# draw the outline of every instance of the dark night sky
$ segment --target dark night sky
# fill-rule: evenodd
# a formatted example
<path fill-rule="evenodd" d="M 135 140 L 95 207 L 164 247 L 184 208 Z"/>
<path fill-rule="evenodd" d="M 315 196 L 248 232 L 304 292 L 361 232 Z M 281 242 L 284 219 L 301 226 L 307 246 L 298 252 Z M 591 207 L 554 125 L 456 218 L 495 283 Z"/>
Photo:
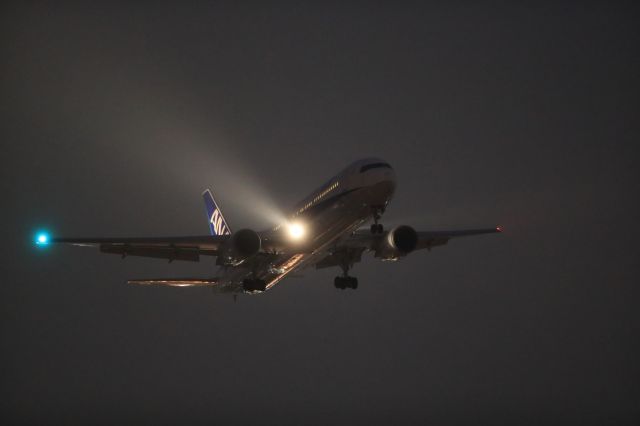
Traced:
<path fill-rule="evenodd" d="M 637 424 L 640 419 L 639 271 L 638 145 L 640 13 L 630 3 L 475 3 L 315 5 L 278 4 L 114 5 L 55 6 L 44 2 L 0 6 L 2 231 L 0 305 L 0 411 L 2 423 L 117 423 L 402 424 Z M 242 297 L 236 304 L 205 289 L 136 288 L 125 285 L 126 278 L 213 274 L 212 261 L 193 264 L 100 255 L 95 250 L 65 247 L 36 250 L 31 243 L 34 230 L 44 227 L 65 236 L 158 236 L 208 233 L 199 192 L 211 186 L 233 227 L 266 227 L 272 206 L 289 206 L 350 162 L 370 154 L 386 158 L 397 170 L 399 185 L 384 224 L 406 223 L 422 230 L 503 224 L 507 233 L 459 240 L 432 252 L 416 253 L 399 263 L 380 263 L 369 257 L 353 271 L 361 280 L 358 291 L 337 291 L 331 282 L 338 270 L 309 271 L 258 297 Z"/>

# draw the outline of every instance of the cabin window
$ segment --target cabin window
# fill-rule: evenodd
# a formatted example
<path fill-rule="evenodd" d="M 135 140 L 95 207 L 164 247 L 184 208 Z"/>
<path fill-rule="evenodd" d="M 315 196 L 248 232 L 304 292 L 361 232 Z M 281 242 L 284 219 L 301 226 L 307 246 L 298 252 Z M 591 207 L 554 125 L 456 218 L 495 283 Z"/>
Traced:
<path fill-rule="evenodd" d="M 390 165 L 386 163 L 371 163 L 373 164 L 368 164 L 361 167 L 360 172 L 361 173 L 363 173 L 369 170 L 377 168 L 387 168 L 391 169 Z"/>

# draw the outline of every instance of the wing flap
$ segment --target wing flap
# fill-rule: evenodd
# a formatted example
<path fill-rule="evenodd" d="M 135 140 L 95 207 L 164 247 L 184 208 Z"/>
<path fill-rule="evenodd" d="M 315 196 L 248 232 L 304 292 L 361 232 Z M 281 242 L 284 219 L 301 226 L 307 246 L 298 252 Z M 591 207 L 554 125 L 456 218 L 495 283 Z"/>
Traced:
<path fill-rule="evenodd" d="M 83 246 L 98 246 L 102 244 L 127 244 L 131 246 L 137 245 L 140 246 L 164 246 L 187 247 L 210 248 L 216 249 L 230 238 L 227 234 L 222 236 L 189 236 L 167 237 L 128 237 L 106 238 L 99 237 L 91 238 L 68 238 L 64 237 L 58 238 L 51 238 L 51 243 L 59 243 Z"/>
<path fill-rule="evenodd" d="M 177 260 L 199 262 L 200 252 L 198 248 L 157 247 L 133 246 L 126 244 L 122 245 L 106 244 L 100 244 L 100 252 L 112 254 L 119 254 L 123 257 L 132 256 L 166 259 L 170 261 Z"/>

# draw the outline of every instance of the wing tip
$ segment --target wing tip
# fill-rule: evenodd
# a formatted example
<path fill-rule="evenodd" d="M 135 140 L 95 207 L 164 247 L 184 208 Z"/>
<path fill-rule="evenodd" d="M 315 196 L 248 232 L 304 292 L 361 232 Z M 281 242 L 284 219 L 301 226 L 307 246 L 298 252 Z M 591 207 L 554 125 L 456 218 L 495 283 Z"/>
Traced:
<path fill-rule="evenodd" d="M 498 225 L 495 227 L 495 231 L 499 233 L 501 233 L 505 230 L 504 229 L 502 225 Z"/>

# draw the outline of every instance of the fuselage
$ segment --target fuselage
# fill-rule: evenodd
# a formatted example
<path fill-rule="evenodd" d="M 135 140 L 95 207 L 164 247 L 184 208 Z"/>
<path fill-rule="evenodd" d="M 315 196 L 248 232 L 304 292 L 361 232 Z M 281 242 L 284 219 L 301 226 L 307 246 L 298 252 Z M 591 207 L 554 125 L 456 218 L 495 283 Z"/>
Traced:
<path fill-rule="evenodd" d="M 372 219 L 374 212 L 383 213 L 394 193 L 396 185 L 396 174 L 389 164 L 378 158 L 368 158 L 354 162 L 299 202 L 288 214 L 288 221 L 299 225 L 304 231 L 304 235 L 297 244 L 289 245 L 287 252 L 275 253 L 263 253 L 241 268 L 222 268 L 221 273 L 221 291 L 226 287 L 230 290 L 240 285 L 245 278 L 252 276 L 265 282 L 267 290 L 294 270 L 306 266 L 311 266 L 326 256 L 333 244 L 350 235 L 365 222 Z M 287 230 L 280 226 L 261 233 L 262 238 L 286 238 Z"/>

